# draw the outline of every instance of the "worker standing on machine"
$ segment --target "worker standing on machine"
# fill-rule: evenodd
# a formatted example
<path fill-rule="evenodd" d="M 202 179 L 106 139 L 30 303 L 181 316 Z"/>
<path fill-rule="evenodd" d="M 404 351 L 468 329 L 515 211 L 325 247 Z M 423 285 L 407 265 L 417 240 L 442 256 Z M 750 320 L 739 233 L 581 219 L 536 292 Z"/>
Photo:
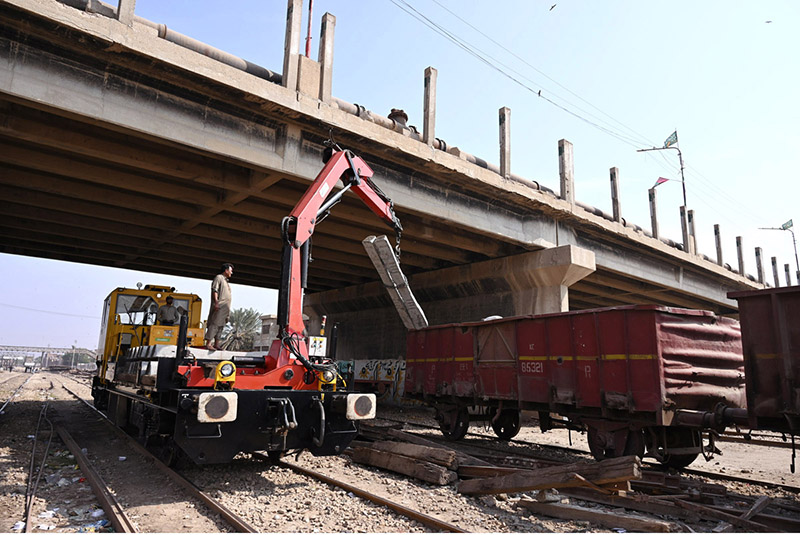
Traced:
<path fill-rule="evenodd" d="M 233 264 L 225 262 L 222 266 L 222 272 L 213 279 L 211 287 L 211 303 L 205 337 L 205 342 L 207 350 L 218 350 L 222 349 L 220 345 L 220 338 L 223 328 L 229 319 L 231 307 L 231 291 L 228 281 L 232 275 L 234 268 Z"/>

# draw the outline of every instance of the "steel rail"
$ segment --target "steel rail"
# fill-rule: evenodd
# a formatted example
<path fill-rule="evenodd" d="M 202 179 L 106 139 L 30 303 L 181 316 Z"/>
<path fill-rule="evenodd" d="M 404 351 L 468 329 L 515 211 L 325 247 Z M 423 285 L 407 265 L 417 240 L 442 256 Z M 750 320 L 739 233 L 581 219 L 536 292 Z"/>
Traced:
<path fill-rule="evenodd" d="M 218 514 L 239 533 L 258 533 L 258 530 L 251 526 L 247 522 L 210 496 L 184 477 L 170 468 L 130 436 L 116 426 L 100 411 L 61 382 L 61 386 L 74 397 L 81 401 L 98 414 L 102 416 L 118 436 L 127 441 L 130 446 L 143 456 L 153 461 L 154 465 L 166 475 L 189 492 L 193 496 L 204 503 L 210 509 Z"/>
<path fill-rule="evenodd" d="M 18 387 L 14 391 L 0 408 L 0 415 L 2 415 L 6 406 L 10 403 L 20 390 L 26 385 L 28 381 L 34 377 L 31 375 Z M 9 381 L 17 378 L 16 377 L 12 377 Z"/>
<path fill-rule="evenodd" d="M 312 470 L 307 469 L 285 461 L 281 460 L 277 464 L 309 477 L 311 477 L 349 492 L 368 500 L 378 505 L 384 506 L 408 518 L 416 521 L 426 526 L 440 531 L 444 531 L 456 533 L 466 533 L 466 531 L 454 525 L 412 509 L 362 489 Z M 256 452 L 252 454 L 255 457 L 271 462 L 268 456 Z"/>
<path fill-rule="evenodd" d="M 679 471 L 686 474 L 693 475 L 724 481 L 743 483 L 771 488 L 776 488 L 800 494 L 800 486 L 795 486 L 786 484 L 740 477 L 686 468 L 684 468 Z"/>
<path fill-rule="evenodd" d="M 78 465 L 92 488 L 97 498 L 116 532 L 131 533 L 139 533 L 128 517 L 119 503 L 110 491 L 107 485 L 91 464 L 89 460 L 83 453 L 80 447 L 63 427 L 57 424 L 54 428 L 77 461 Z"/>

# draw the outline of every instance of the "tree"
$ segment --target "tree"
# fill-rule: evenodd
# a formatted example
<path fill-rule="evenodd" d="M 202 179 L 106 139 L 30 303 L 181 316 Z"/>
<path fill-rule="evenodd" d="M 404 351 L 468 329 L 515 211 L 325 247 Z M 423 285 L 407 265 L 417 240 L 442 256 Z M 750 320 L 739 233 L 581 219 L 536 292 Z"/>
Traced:
<path fill-rule="evenodd" d="M 229 322 L 223 330 L 221 340 L 221 347 L 226 350 L 245 351 L 252 350 L 259 335 L 261 326 L 260 312 L 250 308 L 246 309 L 239 308 L 231 311 Z"/>

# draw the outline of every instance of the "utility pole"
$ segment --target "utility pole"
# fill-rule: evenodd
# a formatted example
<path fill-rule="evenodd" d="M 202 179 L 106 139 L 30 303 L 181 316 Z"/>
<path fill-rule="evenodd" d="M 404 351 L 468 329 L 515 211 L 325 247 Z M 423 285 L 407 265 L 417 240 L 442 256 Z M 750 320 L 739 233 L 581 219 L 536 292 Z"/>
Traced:
<path fill-rule="evenodd" d="M 796 275 L 799 285 L 800 283 L 800 262 L 798 259 L 797 247 L 796 238 L 794 233 L 792 229 L 793 223 L 792 219 L 791 219 L 779 227 L 759 227 L 759 229 L 764 230 L 774 230 L 789 231 L 792 236 L 794 253 L 796 262 Z"/>

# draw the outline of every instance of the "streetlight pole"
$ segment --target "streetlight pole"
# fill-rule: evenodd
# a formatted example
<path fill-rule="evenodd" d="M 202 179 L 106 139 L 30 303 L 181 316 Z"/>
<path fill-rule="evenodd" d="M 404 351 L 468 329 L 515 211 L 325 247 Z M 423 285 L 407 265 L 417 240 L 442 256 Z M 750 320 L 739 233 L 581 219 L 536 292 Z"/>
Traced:
<path fill-rule="evenodd" d="M 792 229 L 788 227 L 759 227 L 759 229 L 764 230 L 774 230 L 789 231 L 792 236 L 794 253 L 796 262 L 796 277 L 798 281 L 798 284 L 800 284 L 800 262 L 798 259 L 797 247 L 796 238 L 794 233 Z"/>
<path fill-rule="evenodd" d="M 685 183 L 684 168 L 684 163 L 680 149 L 676 146 L 671 146 L 667 147 L 660 147 L 662 148 L 655 147 L 647 149 L 637 149 L 637 152 L 644 152 L 665 150 L 669 149 L 673 149 L 677 151 L 679 156 L 680 169 L 681 173 L 681 178 L 683 194 L 683 201 L 684 207 L 687 207 L 687 200 Z"/>

